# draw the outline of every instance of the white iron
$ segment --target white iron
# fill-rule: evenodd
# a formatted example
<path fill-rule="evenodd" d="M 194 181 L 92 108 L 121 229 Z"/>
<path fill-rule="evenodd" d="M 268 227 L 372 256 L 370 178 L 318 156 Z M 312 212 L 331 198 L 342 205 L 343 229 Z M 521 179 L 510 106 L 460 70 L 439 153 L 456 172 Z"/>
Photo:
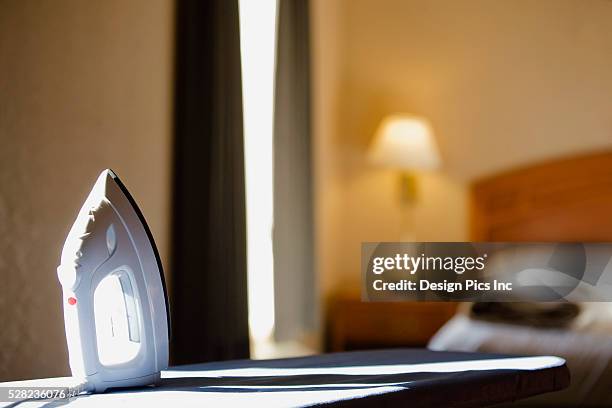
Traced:
<path fill-rule="evenodd" d="M 66 239 L 57 271 L 63 290 L 64 317 L 70 364 L 73 376 L 85 382 L 86 389 L 93 392 L 103 392 L 108 388 L 146 385 L 156 383 L 160 377 L 160 371 L 168 368 L 169 340 L 169 312 L 162 268 L 156 246 L 143 216 L 124 185 L 111 170 L 105 170 L 100 175 L 80 211 Z"/>

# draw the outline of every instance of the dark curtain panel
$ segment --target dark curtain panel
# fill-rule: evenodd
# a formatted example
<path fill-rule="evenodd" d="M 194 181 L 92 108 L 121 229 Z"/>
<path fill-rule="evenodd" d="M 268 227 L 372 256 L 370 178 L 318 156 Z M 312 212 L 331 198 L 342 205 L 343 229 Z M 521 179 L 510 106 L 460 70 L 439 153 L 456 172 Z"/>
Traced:
<path fill-rule="evenodd" d="M 175 102 L 175 141 L 171 300 L 172 318 L 172 364 L 180 364 L 249 357 L 247 305 L 245 209 L 240 55 L 238 5 L 236 0 L 179 0 L 177 4 L 177 38 Z"/>
<path fill-rule="evenodd" d="M 308 0 L 280 0 L 278 14 L 277 56 L 274 133 L 274 224 L 273 241 L 275 280 L 275 303 L 276 319 L 275 338 L 280 341 L 299 339 L 315 330 L 318 319 L 313 253 L 313 210 L 311 164 L 310 93 L 309 7 Z"/>

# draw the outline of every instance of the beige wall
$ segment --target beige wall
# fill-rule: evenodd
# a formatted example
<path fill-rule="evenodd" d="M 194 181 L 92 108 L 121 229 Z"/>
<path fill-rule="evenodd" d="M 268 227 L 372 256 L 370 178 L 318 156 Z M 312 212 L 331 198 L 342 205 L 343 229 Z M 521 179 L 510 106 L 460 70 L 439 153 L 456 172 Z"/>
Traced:
<path fill-rule="evenodd" d="M 116 170 L 141 206 L 159 246 L 162 258 L 167 265 L 168 241 L 171 80 L 173 3 L 169 0 L 149 1 L 40 1 L 4 0 L 0 5 L 0 380 L 53 376 L 69 374 L 66 353 L 60 289 L 55 272 L 64 239 L 81 204 L 100 171 L 107 166 Z"/>
<path fill-rule="evenodd" d="M 461 0 L 313 0 L 313 26 L 314 116 L 317 243 L 321 286 L 326 294 L 345 288 L 358 288 L 360 242 L 366 241 L 398 240 L 402 234 L 399 224 L 401 216 L 397 198 L 397 176 L 391 172 L 370 167 L 363 156 L 377 124 L 385 114 L 397 111 L 423 115 L 432 121 L 444 162 L 444 170 L 421 179 L 421 200 L 417 210 L 416 239 L 421 240 L 467 240 L 467 187 L 473 179 L 502 170 L 554 157 L 612 147 L 612 23 L 612 2 L 603 0 Z"/>

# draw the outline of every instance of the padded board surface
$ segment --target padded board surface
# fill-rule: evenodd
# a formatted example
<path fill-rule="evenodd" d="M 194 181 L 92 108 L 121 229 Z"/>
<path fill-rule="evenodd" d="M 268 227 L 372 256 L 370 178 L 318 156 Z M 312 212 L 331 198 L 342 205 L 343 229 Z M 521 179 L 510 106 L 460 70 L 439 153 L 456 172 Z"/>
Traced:
<path fill-rule="evenodd" d="M 273 360 L 241 360 L 174 367 L 162 373 L 163 379 L 159 386 L 108 392 L 104 394 L 81 396 L 69 404 L 78 407 L 123 404 L 130 406 L 269 406 L 273 407 L 327 405 L 340 406 L 378 406 L 386 404 L 408 404 L 412 407 L 475 407 L 513 400 L 566 388 L 569 383 L 569 372 L 563 359 L 552 356 L 524 357 L 475 353 L 441 352 L 419 349 L 395 349 L 375 351 L 326 354 L 308 357 Z M 29 402 L 19 406 L 40 406 L 41 402 Z M 27 385 L 28 381 L 11 384 Z"/>

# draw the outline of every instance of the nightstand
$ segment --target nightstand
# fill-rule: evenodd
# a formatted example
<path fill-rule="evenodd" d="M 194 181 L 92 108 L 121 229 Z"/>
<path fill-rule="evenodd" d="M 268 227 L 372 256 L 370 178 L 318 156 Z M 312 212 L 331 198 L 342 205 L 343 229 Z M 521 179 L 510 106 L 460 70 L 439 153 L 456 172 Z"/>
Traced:
<path fill-rule="evenodd" d="M 362 302 L 359 297 L 352 295 L 338 295 L 333 297 L 329 304 L 328 323 L 328 347 L 330 351 L 344 351 L 348 350 L 399 347 L 424 347 L 441 326 L 453 316 L 457 308 L 458 303 L 442 302 Z"/>

